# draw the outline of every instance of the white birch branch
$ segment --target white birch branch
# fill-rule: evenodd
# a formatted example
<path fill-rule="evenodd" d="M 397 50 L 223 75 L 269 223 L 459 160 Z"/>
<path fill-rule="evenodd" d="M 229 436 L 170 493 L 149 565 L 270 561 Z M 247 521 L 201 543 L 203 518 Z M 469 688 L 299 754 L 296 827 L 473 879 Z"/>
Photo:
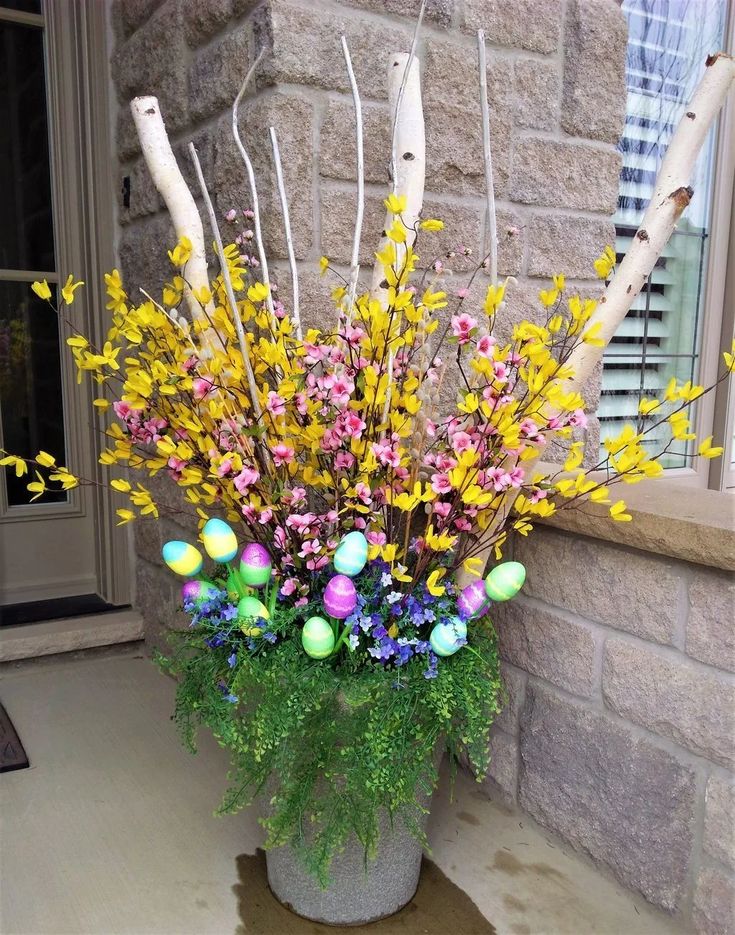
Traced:
<path fill-rule="evenodd" d="M 735 78 L 735 59 L 723 53 L 708 58 L 704 74 L 669 144 L 656 180 L 655 189 L 632 244 L 608 286 L 589 324 L 601 323 L 600 338 L 608 344 L 647 280 L 693 193 L 689 186 L 694 165 L 710 128 L 723 104 Z M 605 349 L 584 344 L 577 348 L 570 357 L 569 364 L 576 372 L 567 385 L 578 391 L 591 374 Z"/>
<path fill-rule="evenodd" d="M 487 69 L 485 39 L 485 34 L 483 30 L 478 30 L 477 36 L 478 42 L 478 56 L 480 91 L 480 104 L 482 119 L 483 151 L 486 189 L 486 199 L 489 247 L 489 274 L 491 283 L 496 286 L 498 277 L 498 248 L 497 225 L 491 152 L 489 113 L 487 86 Z"/>
<path fill-rule="evenodd" d="M 301 341 L 303 337 L 300 310 L 299 281 L 293 245 L 292 232 L 279 148 L 275 129 L 272 125 L 269 129 L 278 189 L 282 209 L 289 264 L 291 275 L 293 299 L 292 318 L 297 338 Z"/>
<path fill-rule="evenodd" d="M 189 149 L 209 218 L 216 245 L 217 255 L 221 270 L 226 293 L 231 309 L 243 361 L 247 376 L 253 410 L 257 420 L 262 414 L 257 392 L 257 386 L 252 368 L 247 341 L 237 305 L 229 269 L 215 212 L 204 178 L 194 144 L 190 142 Z"/>
<path fill-rule="evenodd" d="M 356 130 L 357 170 L 357 205 L 348 293 L 346 317 L 347 325 L 351 322 L 355 300 L 360 267 L 359 262 L 360 246 L 363 222 L 365 198 L 364 193 L 364 165 L 363 122 L 361 102 L 358 88 L 345 35 L 340 38 L 352 93 L 355 112 Z"/>
<path fill-rule="evenodd" d="M 688 186 L 694 166 L 707 134 L 735 80 L 735 59 L 723 53 L 708 57 L 706 70 L 670 143 L 658 174 L 654 192 L 632 245 L 607 289 L 603 298 L 587 327 L 599 320 L 602 324 L 600 337 L 608 344 L 639 293 L 669 239 L 682 212 L 690 202 L 692 191 Z M 570 355 L 569 363 L 576 373 L 567 383 L 567 389 L 579 391 L 604 353 L 604 348 L 582 344 Z M 480 539 L 490 540 L 496 531 L 502 527 L 511 511 L 517 495 L 514 491 L 507 494 L 494 519 Z M 474 579 L 460 568 L 457 575 L 457 584 L 461 588 Z M 490 542 L 477 555 L 484 566 L 492 552 L 493 546 Z M 532 475 L 537 458 L 522 464 L 527 477 Z"/>
<path fill-rule="evenodd" d="M 193 319 L 206 320 L 199 302 L 192 294 L 192 290 L 198 291 L 205 287 L 209 290 L 209 281 L 202 223 L 193 197 L 178 166 L 167 135 L 157 98 L 152 96 L 133 98 L 130 107 L 145 161 L 157 190 L 161 195 L 169 212 L 177 238 L 188 237 L 192 246 L 192 252 L 185 269 L 185 277 L 189 285 L 185 285 L 184 296 Z M 213 313 L 214 307 L 210 301 L 206 307 L 208 313 Z"/>
<path fill-rule="evenodd" d="M 263 244 L 259 202 L 254 172 L 251 160 L 243 144 L 239 133 L 238 120 L 238 110 L 240 102 L 264 53 L 262 50 L 249 70 L 235 99 L 232 109 L 232 131 L 235 142 L 245 165 L 250 189 L 254 216 L 254 232 L 261 270 L 262 281 L 268 288 L 268 294 L 266 298 L 273 334 L 277 332 L 277 324 L 271 292 L 268 265 Z"/>

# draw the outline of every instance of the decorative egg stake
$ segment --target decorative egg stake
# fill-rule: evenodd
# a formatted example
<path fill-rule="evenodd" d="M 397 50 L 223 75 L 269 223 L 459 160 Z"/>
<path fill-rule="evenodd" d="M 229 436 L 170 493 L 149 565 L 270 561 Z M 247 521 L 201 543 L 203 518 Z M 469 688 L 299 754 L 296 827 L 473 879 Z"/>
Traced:
<path fill-rule="evenodd" d="M 485 580 L 485 590 L 488 598 L 496 602 L 501 602 L 509 600 L 519 592 L 525 582 L 526 570 L 522 563 L 514 561 L 502 563 L 493 568 Z"/>
<path fill-rule="evenodd" d="M 337 619 L 343 619 L 349 616 L 356 606 L 357 600 L 357 594 L 354 584 L 349 577 L 340 574 L 332 577 L 326 586 L 323 597 L 323 604 L 327 614 Z"/>
<path fill-rule="evenodd" d="M 444 657 L 450 656 L 459 650 L 466 640 L 467 626 L 460 618 L 455 616 L 450 623 L 440 623 L 434 627 L 430 635 L 430 645 L 436 655 Z"/>
<path fill-rule="evenodd" d="M 307 620 L 302 631 L 302 646 L 309 657 L 316 659 L 323 659 L 330 655 L 335 645 L 335 637 L 331 626 L 323 617 L 315 616 Z"/>
<path fill-rule="evenodd" d="M 214 561 L 223 563 L 231 561 L 236 555 L 238 548 L 236 536 L 230 526 L 220 518 L 211 518 L 204 526 L 201 535 L 206 552 Z"/>
<path fill-rule="evenodd" d="M 203 581 L 199 579 L 194 579 L 186 582 L 182 587 L 182 602 L 193 602 L 197 608 L 207 600 L 210 600 L 218 595 L 219 591 L 211 582 Z"/>
<path fill-rule="evenodd" d="M 270 619 L 270 615 L 268 610 L 262 602 L 253 596 L 245 596 L 238 602 L 238 619 L 241 623 L 241 630 L 247 636 L 259 636 L 262 632 L 262 627 L 250 626 L 248 623 L 254 619 L 260 618 L 266 620 Z"/>
<path fill-rule="evenodd" d="M 251 587 L 260 588 L 267 584 L 270 579 L 272 567 L 271 557 L 265 547 L 258 543 L 250 543 L 243 550 L 240 561 L 240 573 L 245 584 Z"/>
<path fill-rule="evenodd" d="M 359 531 L 352 531 L 344 536 L 336 549 L 333 559 L 334 568 L 339 573 L 353 578 L 362 571 L 367 561 L 368 551 L 368 543 L 363 533 Z"/>
<path fill-rule="evenodd" d="M 487 597 L 484 583 L 480 579 L 466 586 L 460 593 L 457 603 L 458 610 L 464 619 L 469 619 L 480 613 L 487 604 Z"/>
<path fill-rule="evenodd" d="M 203 564 L 203 558 L 198 549 L 186 542 L 176 540 L 172 540 L 165 543 L 162 549 L 162 557 L 167 566 L 175 573 L 187 577 L 192 577 L 200 572 Z"/>

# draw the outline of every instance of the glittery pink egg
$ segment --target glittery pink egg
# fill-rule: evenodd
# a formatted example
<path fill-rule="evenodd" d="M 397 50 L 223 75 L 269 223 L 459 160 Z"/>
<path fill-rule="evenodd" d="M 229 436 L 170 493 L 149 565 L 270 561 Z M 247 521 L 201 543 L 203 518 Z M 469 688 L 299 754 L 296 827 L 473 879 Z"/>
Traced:
<path fill-rule="evenodd" d="M 338 574 L 331 578 L 325 589 L 323 597 L 323 604 L 327 614 L 337 619 L 343 619 L 349 616 L 355 608 L 357 601 L 357 592 L 351 579 L 345 575 Z"/>
<path fill-rule="evenodd" d="M 262 587 L 270 581 L 272 563 L 270 555 L 265 547 L 258 543 L 249 543 L 244 549 L 241 555 L 240 566 L 240 571 L 245 584 L 258 588 Z"/>
<path fill-rule="evenodd" d="M 457 606 L 460 613 L 466 620 L 480 613 L 487 602 L 487 597 L 483 580 L 478 580 L 465 587 L 461 592 L 457 602 Z"/>

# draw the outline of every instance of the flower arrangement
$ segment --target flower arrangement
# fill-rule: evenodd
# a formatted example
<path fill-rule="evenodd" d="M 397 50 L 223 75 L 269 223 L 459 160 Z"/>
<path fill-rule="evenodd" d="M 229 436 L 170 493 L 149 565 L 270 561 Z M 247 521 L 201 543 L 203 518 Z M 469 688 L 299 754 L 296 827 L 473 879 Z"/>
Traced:
<path fill-rule="evenodd" d="M 661 399 L 642 399 L 637 423 L 604 440 L 605 456 L 584 466 L 585 408 L 579 385 L 611 333 L 598 301 L 569 290 L 561 274 L 539 293 L 540 306 L 501 340 L 494 327 L 512 281 L 497 278 L 496 238 L 463 288 L 448 292 L 443 259 L 420 263 L 422 233 L 442 230 L 442 220 L 422 217 L 411 178 L 402 191 L 398 171 L 385 204 L 387 215 L 371 289 L 359 292 L 357 260 L 345 278 L 322 257 L 321 273 L 335 275 L 335 321 L 304 332 L 295 288 L 292 308 L 279 301 L 263 253 L 256 198 L 244 218 L 256 231 L 233 229 L 232 243 L 225 246 L 192 148 L 212 226 L 221 272 L 210 282 L 196 274 L 202 246 L 184 232 L 169 253 L 173 273 L 160 298 L 129 296 L 116 269 L 105 277 L 112 323 L 105 341 L 96 346 L 68 317 L 80 283 L 68 278 L 59 309 L 79 375 L 89 374 L 103 391 L 93 405 L 107 422 L 100 462 L 119 474 L 109 484 L 129 502 L 117 510 L 121 525 L 166 511 L 139 478 L 164 473 L 179 487 L 213 568 L 203 573 L 204 556 L 193 542 L 167 541 L 162 556 L 172 571 L 186 578 L 181 599 L 192 625 L 174 636 L 179 649 L 161 664 L 179 679 L 176 716 L 190 746 L 202 723 L 233 753 L 232 785 L 221 807 L 231 811 L 266 789 L 268 844 L 292 844 L 321 881 L 351 832 L 374 854 L 381 808 L 422 834 L 417 790 L 429 790 L 437 780 L 433 752 L 439 742 L 468 757 L 478 776 L 486 771 L 488 730 L 502 703 L 496 640 L 488 612 L 495 602 L 511 599 L 524 584 L 524 567 L 503 559 L 511 532 L 528 536 L 537 521 L 589 501 L 606 506 L 614 522 L 632 519 L 614 488 L 661 475 L 664 449 L 653 455 L 646 441 L 665 425 L 673 440 L 695 441 L 688 407 L 710 389 L 672 379 Z M 56 484 L 66 490 L 88 482 L 44 452 L 29 460 L 4 452 L 0 463 L 22 475 L 33 469 L 28 488 L 34 499 Z M 608 247 L 595 265 L 599 277 L 618 289 L 614 251 Z M 491 273 L 480 307 L 466 308 L 470 286 L 484 269 Z M 563 466 L 544 467 L 538 462 L 553 440 L 567 446 Z M 691 457 L 714 458 L 723 451 L 706 438 Z M 442 405 L 451 364 L 455 371 L 453 406 Z M 394 111 L 411 89 L 410 55 Z M 50 286 L 37 281 L 33 291 L 52 303 Z M 725 358 L 724 380 L 735 367 L 735 348 Z M 489 555 L 495 564 L 483 580 Z"/>

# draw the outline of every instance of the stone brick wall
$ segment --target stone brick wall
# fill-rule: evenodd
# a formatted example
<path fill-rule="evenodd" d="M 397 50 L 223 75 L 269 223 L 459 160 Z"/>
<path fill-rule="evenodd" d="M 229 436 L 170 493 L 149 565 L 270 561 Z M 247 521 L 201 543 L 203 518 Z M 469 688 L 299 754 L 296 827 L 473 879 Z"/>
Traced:
<path fill-rule="evenodd" d="M 494 732 L 492 776 L 498 788 L 546 825 L 659 905 L 690 919 L 704 932 L 725 932 L 732 891 L 733 758 L 732 593 L 728 580 L 716 571 L 552 530 L 541 530 L 517 549 L 530 571 L 528 593 L 497 613 L 510 700 Z M 367 202 L 362 262 L 368 266 L 382 220 L 390 144 L 386 73 L 389 53 L 408 50 L 419 0 L 111 0 L 115 43 L 110 66 L 118 99 L 117 142 L 120 176 L 130 178 L 130 204 L 120 203 L 120 262 L 131 294 L 139 284 L 155 291 L 170 273 L 162 245 L 174 235 L 141 158 L 126 102 L 135 94 L 157 94 L 182 168 L 191 180 L 186 144 L 193 139 L 220 210 L 249 206 L 244 174 L 230 136 L 230 104 L 251 61 L 265 48 L 255 87 L 241 107 L 241 132 L 253 157 L 262 202 L 267 251 L 288 304 L 285 247 L 266 130 L 272 124 L 279 134 L 307 323 L 322 326 L 333 319 L 327 284 L 316 272 L 320 254 L 346 272 L 355 213 L 352 103 L 339 45 L 342 32 L 348 39 L 365 110 Z M 485 220 L 474 32 L 486 30 L 495 191 L 499 202 L 500 274 L 516 276 L 501 328 L 537 310 L 536 294 L 550 275 L 561 272 L 581 291 L 594 294 L 592 260 L 612 238 L 620 159 L 615 147 L 623 119 L 625 25 L 616 0 L 429 0 L 420 48 L 427 135 L 426 213 L 446 220 L 444 235 L 424 235 L 420 251 L 427 260 L 460 243 L 473 249 L 473 260 L 451 259 L 457 285 L 482 247 Z M 161 542 L 187 533 L 169 518 L 157 525 L 136 524 L 137 604 L 146 619 L 148 643 L 159 646 L 166 628 L 180 624 L 175 584 L 159 559 Z M 170 502 L 176 494 L 163 479 L 153 486 L 157 499 Z M 599 389 L 594 379 L 585 393 L 592 415 L 596 409 Z"/>
<path fill-rule="evenodd" d="M 621 881 L 643 893 L 652 902 L 695 922 L 698 931 L 721 934 L 733 930 L 733 894 L 735 799 L 733 772 L 735 761 L 735 581 L 731 573 L 543 527 L 515 543 L 514 557 L 527 565 L 528 579 L 522 596 L 492 612 L 500 637 L 510 704 L 494 728 L 490 785 L 572 844 L 612 870 Z"/>

